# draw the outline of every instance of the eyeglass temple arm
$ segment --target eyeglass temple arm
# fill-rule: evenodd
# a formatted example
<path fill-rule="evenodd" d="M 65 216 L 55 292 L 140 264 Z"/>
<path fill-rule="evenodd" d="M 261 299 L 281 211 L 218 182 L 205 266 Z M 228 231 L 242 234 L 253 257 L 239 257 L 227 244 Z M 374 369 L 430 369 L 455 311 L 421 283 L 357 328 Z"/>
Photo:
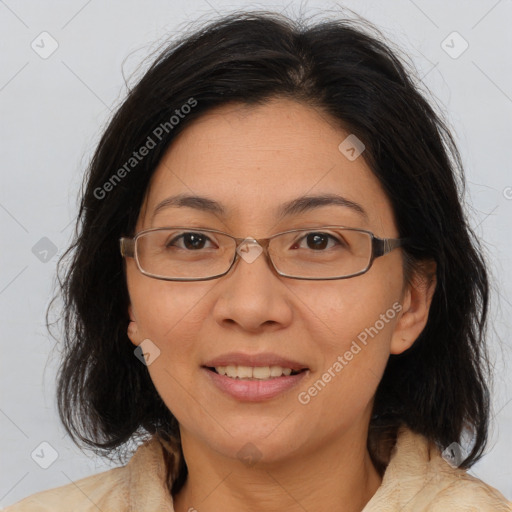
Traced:
<path fill-rule="evenodd" d="M 125 237 L 121 237 L 119 240 L 120 244 L 120 251 L 122 256 L 125 257 L 134 257 L 135 249 L 135 243 L 134 239 Z"/>
<path fill-rule="evenodd" d="M 401 239 L 389 238 L 385 239 L 375 238 L 373 240 L 373 245 L 374 257 L 382 256 L 388 253 L 394 249 L 403 245 L 406 241 L 405 239 Z"/>

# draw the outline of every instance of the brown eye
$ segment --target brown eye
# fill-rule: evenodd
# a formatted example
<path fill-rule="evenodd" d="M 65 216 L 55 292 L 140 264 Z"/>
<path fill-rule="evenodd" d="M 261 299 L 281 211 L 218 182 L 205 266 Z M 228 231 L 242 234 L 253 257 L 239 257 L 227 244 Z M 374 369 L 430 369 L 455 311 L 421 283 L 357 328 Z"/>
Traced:
<path fill-rule="evenodd" d="M 322 251 L 327 248 L 331 248 L 336 245 L 345 245 L 343 241 L 338 239 L 332 235 L 327 233 L 319 232 L 311 232 L 304 236 L 300 241 L 301 242 L 306 241 L 306 246 L 301 248 L 306 248 L 315 251 Z M 329 245 L 330 240 L 334 242 L 334 244 Z"/>
<path fill-rule="evenodd" d="M 196 250 L 203 249 L 206 242 L 211 241 L 206 235 L 199 233 L 188 232 L 175 237 L 169 242 L 165 245 L 168 247 L 175 246 L 175 242 L 178 240 L 182 240 L 183 245 L 178 248 L 183 248 L 189 250 Z"/>

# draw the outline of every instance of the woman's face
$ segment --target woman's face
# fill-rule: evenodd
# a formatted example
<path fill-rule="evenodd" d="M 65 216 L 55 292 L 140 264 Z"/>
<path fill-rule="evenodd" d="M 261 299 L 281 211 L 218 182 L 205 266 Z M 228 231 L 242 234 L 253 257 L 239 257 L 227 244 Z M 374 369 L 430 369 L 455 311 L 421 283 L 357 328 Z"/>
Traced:
<path fill-rule="evenodd" d="M 140 274 L 133 259 L 127 259 L 126 273 L 130 298 L 130 338 L 136 346 L 147 340 L 142 350 L 152 352 L 147 368 L 159 394 L 180 423 L 182 435 L 227 457 L 239 457 L 247 450 L 257 451 L 257 457 L 268 461 L 283 460 L 299 451 L 303 454 L 348 433 L 367 429 L 373 398 L 390 353 L 400 353 L 411 345 L 427 319 L 415 310 L 415 298 L 404 285 L 400 249 L 375 260 L 367 274 L 343 280 L 307 281 L 277 276 L 262 253 L 252 263 L 241 258 L 227 275 L 210 281 L 180 282 L 158 280 Z M 263 238 L 288 229 L 337 225 L 369 230 L 379 237 L 398 237 L 390 203 L 362 157 L 355 158 L 337 147 L 348 137 L 327 116 L 307 106 L 281 98 L 255 108 L 233 104 L 213 110 L 186 128 L 174 143 L 155 172 L 135 230 L 169 226 L 186 226 L 219 229 L 241 238 Z M 276 395 L 233 396 L 214 383 L 232 378 L 215 376 L 205 366 L 211 360 L 232 353 L 251 355 L 270 354 L 295 362 L 307 369 Z M 351 207 L 335 204 L 319 206 L 285 217 L 278 217 L 279 207 L 297 198 L 335 194 L 361 206 L 366 215 Z M 166 198 L 179 194 L 200 196 L 219 203 L 225 213 L 214 213 L 192 206 L 167 206 L 153 215 L 156 206 Z M 264 382 L 260 389 L 267 389 L 270 383 Z M 257 383 L 247 385 L 254 391 Z"/>

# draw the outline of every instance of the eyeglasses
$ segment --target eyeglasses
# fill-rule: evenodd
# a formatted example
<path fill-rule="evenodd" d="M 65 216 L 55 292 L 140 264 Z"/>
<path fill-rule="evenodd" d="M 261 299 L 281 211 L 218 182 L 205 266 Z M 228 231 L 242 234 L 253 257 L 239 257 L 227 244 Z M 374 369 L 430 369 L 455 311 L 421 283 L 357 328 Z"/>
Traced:
<path fill-rule="evenodd" d="M 138 233 L 133 237 L 123 237 L 119 239 L 121 256 L 134 258 L 140 273 L 152 278 L 173 281 L 194 281 L 215 279 L 227 274 L 234 265 L 238 256 L 251 264 L 263 251 L 277 273 L 284 277 L 309 280 L 323 280 L 344 279 L 363 274 L 369 270 L 375 259 L 403 245 L 406 239 L 378 238 L 370 231 L 340 226 L 325 226 L 319 228 L 295 229 L 279 233 L 264 239 L 238 238 L 219 230 L 185 227 L 151 228 Z"/>

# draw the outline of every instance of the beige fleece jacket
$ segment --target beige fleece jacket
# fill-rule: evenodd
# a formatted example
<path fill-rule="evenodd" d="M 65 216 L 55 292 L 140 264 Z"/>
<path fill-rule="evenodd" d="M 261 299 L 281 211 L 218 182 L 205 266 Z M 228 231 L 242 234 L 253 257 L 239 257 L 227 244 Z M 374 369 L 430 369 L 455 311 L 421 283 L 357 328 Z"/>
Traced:
<path fill-rule="evenodd" d="M 458 468 L 453 468 L 442 457 L 438 449 L 428 444 L 425 438 L 403 427 L 399 432 L 398 437 L 380 487 L 361 512 L 471 512 L 512 512 L 512 504 L 497 490 Z M 34 494 L 6 508 L 6 512 L 174 512 L 173 502 L 166 483 L 166 468 L 163 450 L 174 454 L 175 465 L 178 457 L 178 451 L 159 437 L 153 437 L 138 447 L 128 464 L 81 479 L 73 483 Z"/>

